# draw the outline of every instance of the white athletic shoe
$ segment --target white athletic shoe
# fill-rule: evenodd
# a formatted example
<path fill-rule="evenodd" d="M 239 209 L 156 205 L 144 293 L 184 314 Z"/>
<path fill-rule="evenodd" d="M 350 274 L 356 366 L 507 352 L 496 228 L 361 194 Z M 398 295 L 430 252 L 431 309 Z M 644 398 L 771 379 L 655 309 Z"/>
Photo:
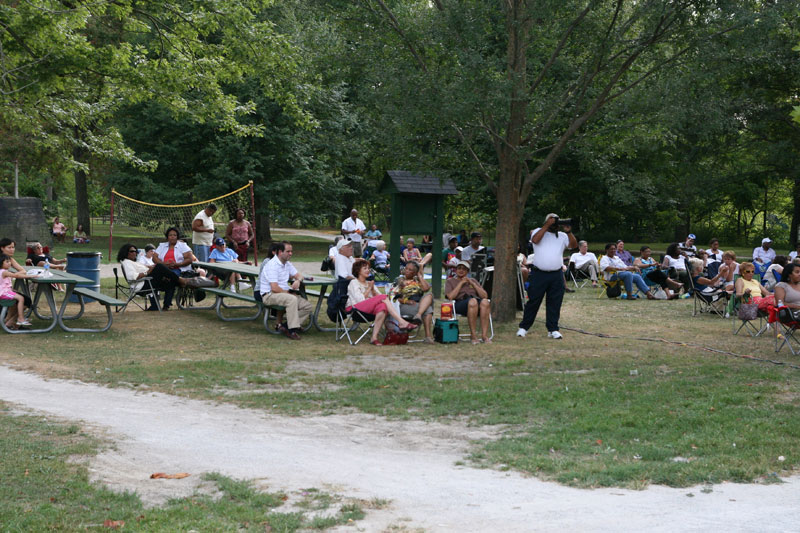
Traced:
<path fill-rule="evenodd" d="M 521 328 L 519 328 L 516 334 L 517 337 L 526 337 L 526 335 L 527 331 L 525 329 Z"/>
<path fill-rule="evenodd" d="M 237 291 L 235 285 L 231 285 L 229 288 L 230 292 L 236 293 Z"/>
<path fill-rule="evenodd" d="M 558 331 L 551 331 L 553 332 L 548 332 L 548 338 L 557 339 L 563 339 L 563 338 L 562 334 Z"/>
<path fill-rule="evenodd" d="M 252 287 L 252 285 L 246 282 L 239 282 L 239 290 L 242 291 L 248 289 Z"/>

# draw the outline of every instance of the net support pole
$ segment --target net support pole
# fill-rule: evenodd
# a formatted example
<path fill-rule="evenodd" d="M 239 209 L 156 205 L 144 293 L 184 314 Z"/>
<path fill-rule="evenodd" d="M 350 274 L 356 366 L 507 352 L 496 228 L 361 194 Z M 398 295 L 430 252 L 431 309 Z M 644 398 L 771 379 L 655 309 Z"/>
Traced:
<path fill-rule="evenodd" d="M 253 240 L 252 240 L 254 251 L 254 262 L 257 267 L 258 265 L 258 251 L 256 229 L 256 216 L 254 200 L 254 185 L 252 180 L 249 181 L 250 191 L 250 200 L 253 223 L 251 226 L 253 233 Z"/>
<path fill-rule="evenodd" d="M 114 216 L 114 194 L 115 190 L 112 188 L 110 196 L 110 212 L 109 235 L 109 247 L 108 262 L 110 263 L 112 260 L 113 234 Z"/>

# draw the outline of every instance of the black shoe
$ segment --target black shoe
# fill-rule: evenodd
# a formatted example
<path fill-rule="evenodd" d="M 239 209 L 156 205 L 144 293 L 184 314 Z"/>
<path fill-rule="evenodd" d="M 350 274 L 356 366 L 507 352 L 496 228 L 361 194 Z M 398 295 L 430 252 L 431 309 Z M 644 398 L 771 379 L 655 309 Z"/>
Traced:
<path fill-rule="evenodd" d="M 575 291 L 574 289 L 566 288 L 565 287 L 565 291 L 568 293 L 574 293 Z"/>
<path fill-rule="evenodd" d="M 159 309 L 155 306 L 151 305 L 144 310 L 147 311 L 159 311 Z"/>

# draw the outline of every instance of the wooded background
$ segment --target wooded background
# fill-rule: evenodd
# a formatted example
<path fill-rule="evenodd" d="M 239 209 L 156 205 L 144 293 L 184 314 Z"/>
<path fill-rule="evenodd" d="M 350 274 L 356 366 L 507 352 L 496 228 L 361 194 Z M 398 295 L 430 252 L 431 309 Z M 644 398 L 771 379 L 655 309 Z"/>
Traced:
<path fill-rule="evenodd" d="M 325 226 L 337 224 L 355 205 L 365 221 L 386 228 L 389 199 L 375 192 L 386 169 L 428 172 L 453 179 L 463 193 L 448 200 L 446 227 L 496 233 L 497 263 L 494 303 L 500 321 L 513 317 L 513 256 L 522 237 L 551 211 L 580 220 L 580 239 L 673 242 L 695 232 L 702 244 L 714 235 L 727 245 L 755 245 L 766 235 L 784 246 L 795 244 L 800 218 L 800 125 L 791 118 L 798 99 L 800 1 L 652 0 L 357 1 L 167 0 L 27 0 L 0 4 L 0 194 L 11 194 L 15 170 L 19 173 L 21 195 L 42 197 L 49 215 L 74 216 L 88 228 L 89 216 L 107 214 L 109 188 L 156 203 L 185 203 L 220 195 L 253 180 L 256 187 L 256 225 L 263 243 L 273 225 Z"/>

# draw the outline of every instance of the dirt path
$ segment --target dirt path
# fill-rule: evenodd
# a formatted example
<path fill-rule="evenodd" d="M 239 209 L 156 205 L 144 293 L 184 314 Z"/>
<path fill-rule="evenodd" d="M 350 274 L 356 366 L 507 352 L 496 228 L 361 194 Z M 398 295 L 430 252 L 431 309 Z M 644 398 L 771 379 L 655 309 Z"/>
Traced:
<path fill-rule="evenodd" d="M 198 474 L 215 470 L 231 477 L 251 479 L 272 490 L 326 489 L 355 498 L 391 500 L 387 508 L 368 511 L 367 519 L 358 523 L 361 531 L 414 531 L 418 528 L 435 532 L 618 531 L 796 531 L 800 520 L 800 477 L 781 485 L 750 485 L 722 484 L 707 488 L 672 489 L 656 486 L 643 491 L 613 489 L 591 490 L 574 489 L 512 473 L 457 466 L 469 439 L 490 436 L 481 431 L 452 425 L 388 421 L 365 415 L 293 418 L 153 393 L 139 393 L 62 380 L 47 380 L 0 365 L 0 400 L 69 420 L 80 420 L 115 440 L 115 445 L 98 456 L 90 465 L 92 476 L 116 489 L 136 490 L 147 503 L 190 493 L 198 486 Z M 153 472 L 192 472 L 186 480 L 151 481 L 146 477 Z"/>

